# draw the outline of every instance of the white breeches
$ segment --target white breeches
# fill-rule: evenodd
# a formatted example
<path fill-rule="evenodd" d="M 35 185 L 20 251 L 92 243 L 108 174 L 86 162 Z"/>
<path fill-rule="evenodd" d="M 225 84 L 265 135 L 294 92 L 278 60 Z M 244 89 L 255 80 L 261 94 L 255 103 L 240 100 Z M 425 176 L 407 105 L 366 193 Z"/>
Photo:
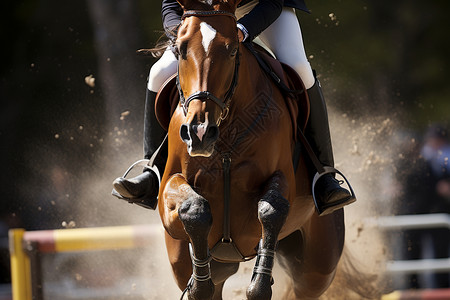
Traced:
<path fill-rule="evenodd" d="M 278 60 L 292 67 L 298 73 L 307 90 L 314 85 L 315 79 L 310 65 L 307 59 L 304 47 L 301 29 L 294 8 L 287 7 L 283 7 L 281 15 L 267 28 L 257 37 L 269 50 L 271 50 Z M 237 19 L 239 19 L 251 11 L 258 2 L 259 1 L 255 0 L 239 8 L 236 12 Z"/>
<path fill-rule="evenodd" d="M 150 70 L 148 81 L 148 85 L 147 88 L 151 91 L 158 92 L 161 87 L 168 78 L 177 72 L 177 66 L 178 62 L 176 57 L 173 53 L 170 47 L 168 47 L 158 61 L 154 63 Z"/>
<path fill-rule="evenodd" d="M 307 90 L 314 85 L 315 79 L 310 65 L 307 59 L 303 43 L 301 30 L 294 8 L 284 7 L 280 16 L 265 30 L 261 33 L 258 37 L 267 48 L 273 52 L 280 61 L 287 64 L 297 71 Z M 157 92 L 164 82 L 172 75 L 176 73 L 177 69 L 177 60 L 170 48 L 167 48 L 163 55 L 151 68 L 148 81 L 148 89 L 152 91 Z M 239 19 L 250 11 L 259 1 L 253 1 L 237 9 L 236 15 Z"/>

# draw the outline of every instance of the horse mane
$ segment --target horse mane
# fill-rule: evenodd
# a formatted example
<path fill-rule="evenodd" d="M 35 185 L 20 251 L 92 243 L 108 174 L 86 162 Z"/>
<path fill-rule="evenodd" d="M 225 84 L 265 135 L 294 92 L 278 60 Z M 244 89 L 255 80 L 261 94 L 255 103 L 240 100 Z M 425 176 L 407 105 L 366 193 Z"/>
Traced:
<path fill-rule="evenodd" d="M 213 4 L 213 0 L 199 0 L 199 2 L 203 3 L 209 6 L 212 6 Z"/>
<path fill-rule="evenodd" d="M 136 53 L 141 56 L 151 56 L 155 58 L 158 58 L 162 56 L 168 47 L 172 46 L 175 42 L 170 39 L 169 39 L 165 33 L 162 33 L 160 37 L 158 39 L 154 47 L 153 48 L 149 48 L 137 49 Z M 176 36 L 176 30 L 172 30 L 168 32 L 171 35 Z"/>

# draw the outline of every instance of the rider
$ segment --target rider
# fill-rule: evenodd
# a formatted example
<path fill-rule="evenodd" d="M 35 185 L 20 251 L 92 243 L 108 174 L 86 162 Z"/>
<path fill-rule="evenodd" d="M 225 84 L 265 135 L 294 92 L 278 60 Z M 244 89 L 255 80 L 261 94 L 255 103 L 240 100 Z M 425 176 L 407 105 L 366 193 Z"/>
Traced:
<path fill-rule="evenodd" d="M 334 162 L 326 106 L 318 79 L 314 75 L 305 53 L 300 26 L 294 9 L 309 12 L 303 0 L 243 0 L 238 6 L 236 11 L 239 42 L 252 41 L 256 36 L 274 53 L 278 60 L 291 66 L 296 70 L 304 84 L 310 100 L 310 116 L 305 134 L 321 163 L 326 166 L 333 166 Z M 160 59 L 152 67 L 149 74 L 145 107 L 144 130 L 144 152 L 145 158 L 149 159 L 163 140 L 165 133 L 155 118 L 154 105 L 157 92 L 164 82 L 172 75 L 176 73 L 178 61 L 171 48 L 167 47 Z M 115 189 L 125 200 L 155 209 L 159 187 L 159 182 L 154 170 L 146 169 L 142 174 L 130 179 L 119 177 L 112 183 Z M 320 214 L 326 214 L 338 209 L 354 201 L 353 195 L 346 189 L 342 187 L 332 174 L 327 174 L 317 182 L 315 192 Z M 180 23 L 183 12 L 181 7 L 176 0 L 162 0 L 162 16 L 164 28 L 167 36 L 173 43 L 176 39 L 176 30 Z M 164 155 L 158 155 L 155 164 L 162 175 L 165 165 Z"/>

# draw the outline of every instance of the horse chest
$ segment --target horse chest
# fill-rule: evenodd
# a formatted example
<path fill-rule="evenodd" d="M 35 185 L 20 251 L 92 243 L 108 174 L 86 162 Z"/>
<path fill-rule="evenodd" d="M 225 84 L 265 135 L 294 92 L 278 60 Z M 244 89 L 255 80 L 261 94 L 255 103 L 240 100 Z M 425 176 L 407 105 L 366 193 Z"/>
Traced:
<path fill-rule="evenodd" d="M 262 188 L 264 183 L 276 167 L 276 163 L 266 161 L 263 165 L 254 155 L 245 160 L 239 157 L 231 157 L 230 172 L 230 179 L 231 185 L 230 192 L 237 197 L 251 197 L 259 193 Z M 223 191 L 224 173 L 223 162 L 221 153 L 216 153 L 214 159 L 200 158 L 195 159 L 195 165 L 192 160 L 189 165 L 196 166 L 191 168 L 186 168 L 185 173 L 186 178 L 190 185 L 197 190 L 204 196 L 211 196 L 218 199 L 223 199 Z"/>

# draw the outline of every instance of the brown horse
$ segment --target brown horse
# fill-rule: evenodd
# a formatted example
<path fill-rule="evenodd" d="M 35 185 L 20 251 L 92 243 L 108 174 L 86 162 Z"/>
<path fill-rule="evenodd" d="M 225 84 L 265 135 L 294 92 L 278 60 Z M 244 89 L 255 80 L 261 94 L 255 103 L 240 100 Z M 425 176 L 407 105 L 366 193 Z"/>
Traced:
<path fill-rule="evenodd" d="M 189 299 L 221 299 L 223 286 L 227 278 L 237 271 L 240 262 L 256 257 L 255 269 L 247 291 L 248 299 L 271 299 L 272 269 L 275 255 L 290 277 L 296 297 L 300 299 L 313 299 L 319 297 L 331 284 L 342 252 L 344 240 L 343 209 L 320 218 L 314 209 L 309 178 L 305 163 L 302 157 L 295 173 L 292 159 L 295 133 L 290 111 L 280 90 L 259 66 L 254 56 L 238 42 L 235 13 L 239 0 L 219 1 L 179 0 L 184 10 L 183 21 L 178 30 L 176 46 L 179 57 L 179 67 L 177 82 L 180 92 L 180 101 L 172 117 L 168 130 L 168 158 L 159 193 L 159 213 L 166 232 L 165 237 L 168 254 L 178 286 L 187 293 Z"/>

